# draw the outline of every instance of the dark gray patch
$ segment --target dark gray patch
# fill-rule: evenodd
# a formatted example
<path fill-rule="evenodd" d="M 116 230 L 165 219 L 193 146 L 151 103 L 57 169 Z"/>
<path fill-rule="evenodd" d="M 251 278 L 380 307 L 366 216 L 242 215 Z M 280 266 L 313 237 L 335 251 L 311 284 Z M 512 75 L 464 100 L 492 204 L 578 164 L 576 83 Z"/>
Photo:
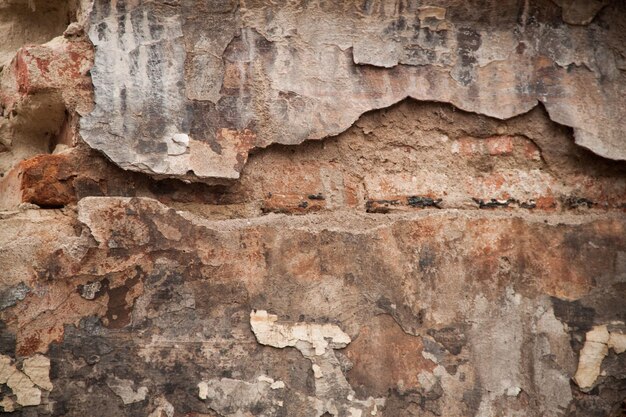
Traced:
<path fill-rule="evenodd" d="M 470 84 L 474 81 L 474 68 L 477 64 L 477 60 L 474 54 L 480 47 L 482 42 L 480 34 L 472 28 L 460 28 L 457 33 L 457 53 L 460 60 L 458 74 L 458 79 L 460 83 L 466 86 Z"/>
<path fill-rule="evenodd" d="M 12 356 L 15 354 L 16 340 L 16 335 L 9 331 L 5 323 L 0 320 L 0 354 L 8 356 Z"/>
<path fill-rule="evenodd" d="M 438 330 L 430 329 L 426 332 L 431 336 L 447 350 L 453 355 L 457 355 L 461 353 L 462 349 L 467 343 L 467 338 L 463 331 L 460 327 L 446 327 Z"/>
<path fill-rule="evenodd" d="M 465 403 L 468 409 L 468 413 L 465 415 L 472 416 L 476 416 L 479 409 L 482 398 L 482 390 L 478 384 L 471 390 L 465 391 L 463 394 L 463 403 Z"/>
<path fill-rule="evenodd" d="M 22 282 L 12 287 L 7 288 L 1 291 L 0 292 L 0 311 L 14 305 L 19 301 L 23 300 L 26 296 L 31 290 L 27 285 Z"/>
<path fill-rule="evenodd" d="M 555 315 L 560 321 L 565 323 L 572 329 L 585 332 L 591 329 L 594 324 L 596 313 L 594 309 L 583 305 L 580 300 L 571 301 L 563 300 L 552 296 L 551 299 Z"/>

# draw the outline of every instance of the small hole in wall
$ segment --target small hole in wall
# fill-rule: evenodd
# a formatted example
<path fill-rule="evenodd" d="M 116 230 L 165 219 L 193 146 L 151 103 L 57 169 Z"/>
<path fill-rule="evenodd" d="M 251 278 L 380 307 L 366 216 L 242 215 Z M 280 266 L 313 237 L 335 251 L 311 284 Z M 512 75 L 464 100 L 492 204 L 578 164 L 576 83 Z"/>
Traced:
<path fill-rule="evenodd" d="M 48 152 L 52 154 L 59 145 L 70 147 L 74 145 L 74 128 L 73 130 L 74 119 L 71 118 L 67 110 L 64 110 L 64 116 L 63 121 L 57 131 L 52 134 L 50 138 L 48 145 Z"/>

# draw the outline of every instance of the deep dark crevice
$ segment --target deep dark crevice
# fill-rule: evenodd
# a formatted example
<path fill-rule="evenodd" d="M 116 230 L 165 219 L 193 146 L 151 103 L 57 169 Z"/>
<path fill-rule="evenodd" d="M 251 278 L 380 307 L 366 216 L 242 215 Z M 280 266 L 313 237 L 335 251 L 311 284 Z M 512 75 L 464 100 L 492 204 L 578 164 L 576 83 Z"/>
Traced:
<path fill-rule="evenodd" d="M 338 139 L 348 131 L 355 128 L 360 129 L 363 134 L 367 134 L 359 125 L 359 121 L 378 113 L 387 113 L 392 112 L 406 104 L 410 103 L 420 106 L 439 106 L 438 116 L 443 119 L 447 118 L 449 113 L 467 117 L 476 118 L 476 120 L 501 126 L 514 123 L 522 120 L 535 112 L 539 112 L 556 131 L 560 131 L 570 137 L 572 148 L 576 148 L 580 151 L 571 156 L 584 161 L 586 166 L 599 166 L 610 169 L 614 168 L 626 171 L 626 161 L 608 159 L 596 154 L 590 150 L 574 143 L 574 129 L 569 126 L 563 125 L 551 119 L 550 115 L 543 102 L 538 101 L 536 105 L 528 111 L 506 119 L 499 119 L 479 113 L 463 110 L 450 103 L 430 100 L 417 100 L 411 97 L 407 97 L 389 106 L 368 110 L 360 115 L 347 129 L 335 135 L 330 135 L 320 139 L 309 139 L 297 144 L 272 143 L 266 146 L 254 147 L 249 151 L 250 157 L 267 152 L 271 152 L 275 150 L 297 148 L 309 143 L 330 141 Z M 455 125 L 454 121 L 448 120 L 450 124 L 450 131 L 440 133 L 446 133 L 452 139 L 457 139 L 462 136 L 469 136 L 480 139 L 484 139 L 497 134 L 495 129 L 467 130 L 461 125 Z M 529 140 L 542 151 L 541 146 L 526 132 L 519 131 L 515 134 Z M 457 134 L 450 134 L 456 130 Z M 540 156 L 543 158 L 543 151 Z"/>
<path fill-rule="evenodd" d="M 59 210 L 64 208 L 66 206 L 62 205 L 49 205 L 45 204 L 43 205 L 39 205 L 37 206 L 41 209 L 48 210 Z"/>

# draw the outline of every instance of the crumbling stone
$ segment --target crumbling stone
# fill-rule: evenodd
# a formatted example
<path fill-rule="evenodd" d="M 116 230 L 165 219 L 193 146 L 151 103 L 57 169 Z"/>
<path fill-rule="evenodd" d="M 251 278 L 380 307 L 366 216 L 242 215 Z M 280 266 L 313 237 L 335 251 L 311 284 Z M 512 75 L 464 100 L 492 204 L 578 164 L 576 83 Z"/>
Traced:
<path fill-rule="evenodd" d="M 431 4 L 409 2 L 125 1 L 83 0 L 46 4 L 39 0 L 0 0 L 0 29 L 12 25 L 0 47 L 0 410 L 18 415 L 79 417 L 356 416 L 609 416 L 623 408 L 625 371 L 626 189 L 622 129 L 626 64 L 624 6 L 614 1 L 472 2 L 444 0 Z"/>
<path fill-rule="evenodd" d="M 626 160 L 620 122 L 626 117 L 624 72 L 618 69 L 623 54 L 625 10 L 621 2 L 557 1 L 544 0 L 532 5 L 512 0 L 489 7 L 480 2 L 447 1 L 436 5 L 365 3 L 345 2 L 332 6 L 252 1 L 239 8 L 235 2 L 225 2 L 221 8 L 183 3 L 165 6 L 151 2 L 137 2 L 122 8 L 109 8 L 107 0 L 95 0 L 87 31 L 97 50 L 93 70 L 97 109 L 81 121 L 81 134 L 89 145 L 99 150 L 123 168 L 155 175 L 206 181 L 215 178 L 238 178 L 251 150 L 275 143 L 294 144 L 338 134 L 349 128 L 364 112 L 390 106 L 408 97 L 450 103 L 460 109 L 501 119 L 523 114 L 542 103 L 553 121 L 573 128 L 576 143 L 606 158 Z M 487 139 L 488 153 L 504 156 L 512 151 L 511 139 L 503 136 Z M 210 17 L 206 24 L 194 18 L 201 12 Z M 211 42 L 202 41 L 201 32 L 209 35 Z"/>

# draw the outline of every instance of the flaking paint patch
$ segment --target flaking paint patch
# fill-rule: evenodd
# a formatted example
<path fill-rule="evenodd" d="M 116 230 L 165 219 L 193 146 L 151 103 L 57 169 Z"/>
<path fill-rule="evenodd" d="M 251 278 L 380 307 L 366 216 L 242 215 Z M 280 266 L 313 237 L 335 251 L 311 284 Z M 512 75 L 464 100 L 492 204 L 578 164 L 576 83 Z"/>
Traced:
<path fill-rule="evenodd" d="M 228 378 L 218 378 L 198 383 L 199 398 L 206 401 L 210 409 L 217 411 L 220 415 L 228 417 L 236 417 L 244 415 L 248 412 L 263 413 L 260 415 L 275 415 L 283 404 L 283 383 L 265 375 L 261 375 L 256 380 L 251 382 Z"/>
<path fill-rule="evenodd" d="M 23 371 L 35 385 L 47 391 L 52 391 L 53 385 L 49 377 L 50 367 L 51 366 L 50 359 L 40 354 L 38 354 L 24 360 L 23 365 Z"/>
<path fill-rule="evenodd" d="M 586 333 L 585 343 L 580 353 L 578 365 L 574 380 L 581 389 L 586 390 L 592 388 L 601 372 L 601 366 L 604 359 L 609 354 L 609 349 L 613 349 L 618 354 L 623 353 L 626 349 L 626 335 L 620 332 L 609 332 L 607 325 L 599 325 L 594 327 Z"/>
<path fill-rule="evenodd" d="M 343 373 L 340 363 L 333 350 L 346 347 L 351 341 L 350 337 L 337 325 L 326 323 L 322 324 L 301 322 L 291 323 L 278 323 L 278 316 L 270 314 L 263 310 L 255 310 L 250 313 L 250 322 L 252 330 L 259 343 L 277 348 L 294 347 L 300 351 L 304 357 L 310 360 L 315 379 L 315 396 L 306 399 L 318 417 L 328 413 L 334 416 L 350 416 L 377 415 L 379 407 L 385 406 L 385 399 L 370 397 L 364 400 L 359 400 Z"/>
<path fill-rule="evenodd" d="M 10 357 L 5 355 L 0 355 L 0 384 L 6 384 L 11 390 L 15 398 L 15 403 L 7 396 L 0 404 L 6 412 L 13 411 L 15 404 L 22 406 L 33 406 L 41 404 L 42 392 L 38 386 L 47 391 L 51 391 L 53 387 L 49 379 L 50 361 L 42 355 L 37 355 L 31 358 L 25 358 L 23 365 L 23 372 L 17 368 Z"/>
<path fill-rule="evenodd" d="M 609 348 L 614 349 L 615 353 L 620 354 L 626 351 L 626 334 L 619 332 L 610 332 L 610 335 L 608 345 Z"/>
<path fill-rule="evenodd" d="M 262 310 L 254 311 L 250 314 L 250 322 L 254 333 L 258 341 L 262 344 L 279 348 L 289 347 L 287 346 L 295 347 L 305 355 L 315 355 L 319 356 L 325 354 L 328 348 L 335 349 L 342 348 L 348 345 L 351 341 L 350 337 L 337 326 L 332 324 L 298 323 L 287 325 L 277 323 L 278 317 Z"/>

